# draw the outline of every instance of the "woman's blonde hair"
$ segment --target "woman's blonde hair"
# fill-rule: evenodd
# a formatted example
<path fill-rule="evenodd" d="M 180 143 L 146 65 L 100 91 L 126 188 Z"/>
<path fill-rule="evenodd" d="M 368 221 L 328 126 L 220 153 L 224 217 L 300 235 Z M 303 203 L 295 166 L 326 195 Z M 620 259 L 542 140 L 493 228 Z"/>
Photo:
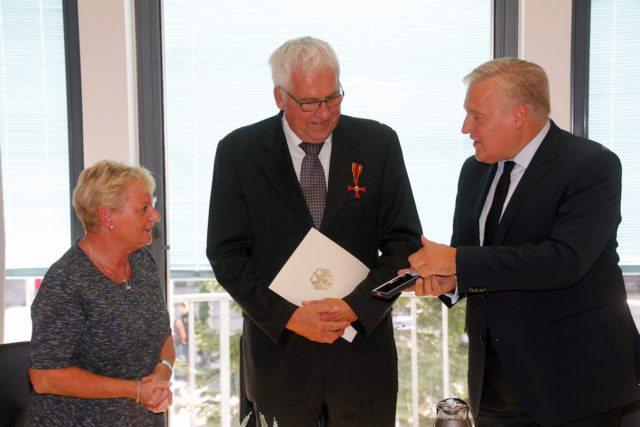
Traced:
<path fill-rule="evenodd" d="M 72 202 L 76 213 L 82 222 L 86 232 L 96 232 L 100 225 L 98 214 L 98 208 L 105 207 L 119 210 L 125 203 L 128 197 L 127 190 L 130 185 L 137 183 L 141 184 L 151 195 L 155 188 L 155 180 L 149 171 L 143 167 L 128 166 L 119 162 L 108 160 L 103 160 L 90 167 L 83 170 L 79 177 L 78 183 L 73 193 Z"/>

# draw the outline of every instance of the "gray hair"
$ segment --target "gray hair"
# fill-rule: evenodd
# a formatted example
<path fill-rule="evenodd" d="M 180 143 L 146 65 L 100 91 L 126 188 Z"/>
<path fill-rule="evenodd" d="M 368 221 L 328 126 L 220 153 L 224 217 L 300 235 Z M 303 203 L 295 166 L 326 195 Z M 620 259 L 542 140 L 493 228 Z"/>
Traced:
<path fill-rule="evenodd" d="M 336 54 L 329 44 L 321 40 L 306 36 L 287 41 L 275 50 L 270 57 L 269 61 L 272 71 L 272 77 L 275 86 L 287 90 L 291 90 L 291 76 L 294 71 L 298 70 L 305 72 L 326 67 L 333 69 L 338 81 L 340 72 L 338 59 Z"/>
<path fill-rule="evenodd" d="M 548 77 L 543 69 L 537 64 L 520 59 L 510 58 L 499 58 L 483 63 L 463 78 L 464 83 L 470 85 L 481 80 L 492 78 L 500 86 L 507 91 L 515 102 L 525 104 L 535 119 L 540 120 L 546 120 L 550 113 L 550 98 Z"/>

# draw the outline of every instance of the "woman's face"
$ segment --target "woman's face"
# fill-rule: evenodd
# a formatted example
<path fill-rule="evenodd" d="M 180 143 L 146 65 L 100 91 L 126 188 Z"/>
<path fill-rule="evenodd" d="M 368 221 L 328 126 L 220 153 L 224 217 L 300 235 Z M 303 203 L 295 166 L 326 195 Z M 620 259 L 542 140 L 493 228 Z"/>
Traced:
<path fill-rule="evenodd" d="M 157 210 L 154 208 L 152 195 L 139 183 L 133 183 L 127 189 L 127 198 L 125 203 L 121 208 L 111 211 L 111 220 L 114 227 L 113 231 L 124 244 L 124 246 L 134 251 L 142 247 L 151 243 L 152 239 L 151 233 L 154 223 L 159 221 L 161 218 Z"/>

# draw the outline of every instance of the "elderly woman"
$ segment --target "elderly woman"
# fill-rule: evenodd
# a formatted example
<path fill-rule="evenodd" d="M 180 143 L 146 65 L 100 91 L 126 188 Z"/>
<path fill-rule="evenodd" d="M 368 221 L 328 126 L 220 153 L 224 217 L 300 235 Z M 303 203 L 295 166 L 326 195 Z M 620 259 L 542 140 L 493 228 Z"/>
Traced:
<path fill-rule="evenodd" d="M 56 426 L 61 425 L 105 426 L 109 425 L 164 426 L 164 412 L 173 401 L 169 381 L 175 354 L 168 313 L 161 290 L 158 269 L 150 251 L 143 247 L 151 242 L 152 226 L 161 219 L 153 204 L 154 179 L 146 169 L 109 161 L 102 161 L 82 172 L 73 195 L 73 205 L 83 224 L 86 235 L 74 245 L 48 270 L 32 306 L 33 328 L 30 357 L 30 376 L 34 389 L 27 415 L 28 425 Z"/>

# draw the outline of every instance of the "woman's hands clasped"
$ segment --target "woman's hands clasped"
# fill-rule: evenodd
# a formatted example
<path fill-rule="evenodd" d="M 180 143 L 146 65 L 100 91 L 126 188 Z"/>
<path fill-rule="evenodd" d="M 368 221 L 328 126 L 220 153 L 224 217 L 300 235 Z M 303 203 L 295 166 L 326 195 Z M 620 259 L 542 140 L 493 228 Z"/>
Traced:
<path fill-rule="evenodd" d="M 139 382 L 139 402 L 145 405 L 150 412 L 159 413 L 166 411 L 172 403 L 171 381 L 163 380 L 158 374 L 152 374 L 143 378 Z"/>

